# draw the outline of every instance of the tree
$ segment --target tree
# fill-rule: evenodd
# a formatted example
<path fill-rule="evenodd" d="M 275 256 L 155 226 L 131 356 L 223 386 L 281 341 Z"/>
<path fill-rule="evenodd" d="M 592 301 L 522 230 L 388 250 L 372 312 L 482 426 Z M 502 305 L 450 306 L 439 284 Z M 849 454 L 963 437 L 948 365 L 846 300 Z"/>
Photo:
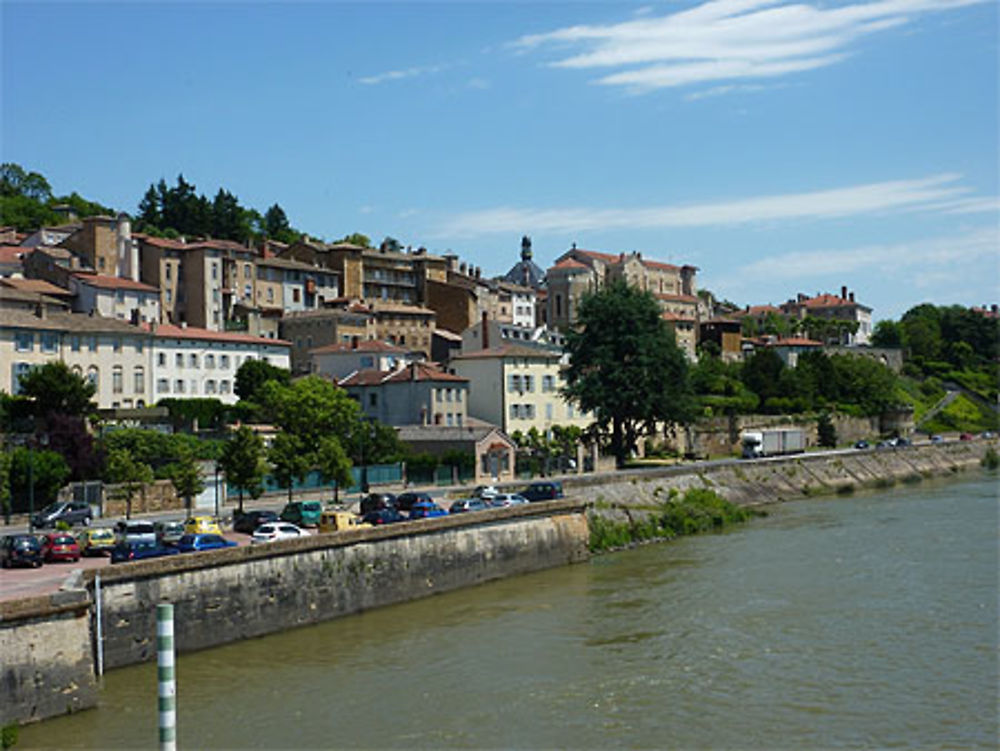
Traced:
<path fill-rule="evenodd" d="M 367 235 L 355 232 L 345 236 L 340 242 L 352 244 L 365 248 L 371 247 L 371 240 Z"/>
<path fill-rule="evenodd" d="M 2 511 L 6 524 L 10 525 L 10 518 L 12 511 L 12 498 L 10 478 L 12 462 L 12 452 L 4 451 L 0 453 L 0 511 Z"/>
<path fill-rule="evenodd" d="M 10 480 L 11 492 L 14 497 L 24 499 L 33 495 L 36 508 L 55 500 L 59 490 L 66 482 L 70 474 L 70 470 L 62 456 L 54 451 L 20 446 L 14 449 L 11 457 Z"/>
<path fill-rule="evenodd" d="M 223 448 L 219 463 L 228 483 L 237 488 L 239 495 L 239 512 L 243 512 L 244 491 L 256 498 L 263 492 L 263 478 L 265 470 L 263 459 L 264 447 L 262 439 L 253 430 L 246 426 L 241 426 Z"/>
<path fill-rule="evenodd" d="M 823 412 L 819 417 L 817 421 L 817 426 L 818 442 L 821 447 L 830 448 L 835 448 L 837 441 L 836 431 L 829 413 Z"/>
<path fill-rule="evenodd" d="M 302 482 L 311 468 L 313 456 L 314 456 L 300 436 L 287 432 L 282 432 L 275 437 L 268 451 L 268 459 L 272 466 L 272 473 L 279 486 L 288 490 L 288 501 L 292 501 L 292 490 L 296 481 Z"/>
<path fill-rule="evenodd" d="M 874 327 L 871 339 L 871 345 L 878 347 L 900 347 L 902 344 L 902 333 L 900 323 L 890 320 L 879 320 Z"/>
<path fill-rule="evenodd" d="M 109 452 L 106 463 L 105 478 L 109 483 L 121 485 L 126 497 L 126 519 L 131 518 L 132 503 L 133 497 L 155 478 L 152 469 L 148 464 L 134 459 L 131 453 L 126 449 L 117 449 Z"/>
<path fill-rule="evenodd" d="M 335 487 L 335 501 L 339 496 L 339 487 L 344 486 L 349 486 L 353 480 L 351 472 L 352 463 L 339 440 L 334 435 L 323 437 L 316 449 L 315 456 L 316 468 L 319 472 L 324 483 L 333 483 Z"/>
<path fill-rule="evenodd" d="M 564 396 L 585 411 L 592 412 L 601 430 L 611 429 L 611 447 L 619 467 L 623 466 L 636 445 L 640 431 L 652 429 L 656 422 L 685 422 L 693 415 L 693 408 L 685 356 L 676 344 L 673 335 L 661 318 L 658 303 L 651 294 L 618 281 L 583 297 L 578 310 L 578 326 L 567 334 L 567 349 L 569 356 Z"/>
<path fill-rule="evenodd" d="M 172 483 L 178 496 L 185 499 L 185 507 L 189 513 L 192 507 L 192 498 L 204 491 L 205 485 L 200 468 L 196 461 L 193 453 L 188 449 L 184 449 L 176 462 L 170 465 L 168 472 L 168 476 Z"/>
<path fill-rule="evenodd" d="M 779 396 L 780 392 L 780 376 L 785 366 L 779 355 L 770 348 L 763 348 L 755 351 L 753 355 L 744 362 L 741 376 L 743 383 L 758 396 L 762 405 L 766 403 L 767 399 Z"/>
<path fill-rule="evenodd" d="M 97 408 L 92 400 L 97 388 L 83 377 L 74 373 L 63 361 L 51 361 L 30 371 L 20 378 L 20 393 L 34 401 L 34 414 L 43 418 L 50 414 L 60 414 L 76 416 L 87 416 Z"/>
<path fill-rule="evenodd" d="M 270 364 L 262 360 L 246 360 L 237 371 L 234 388 L 240 399 L 253 402 L 259 402 L 258 390 L 268 381 L 276 381 L 282 385 L 287 385 L 290 381 L 290 371 Z"/>
<path fill-rule="evenodd" d="M 402 244 L 397 239 L 390 236 L 388 236 L 381 242 L 380 248 L 385 251 L 398 253 L 402 252 L 403 248 Z"/>

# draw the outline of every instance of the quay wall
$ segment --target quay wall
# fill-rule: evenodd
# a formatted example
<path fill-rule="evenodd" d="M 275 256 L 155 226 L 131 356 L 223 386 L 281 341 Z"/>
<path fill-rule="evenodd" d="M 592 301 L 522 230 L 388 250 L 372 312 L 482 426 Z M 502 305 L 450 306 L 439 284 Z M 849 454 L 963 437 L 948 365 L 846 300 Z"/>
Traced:
<path fill-rule="evenodd" d="M 94 666 L 89 613 L 91 602 L 86 590 L 75 590 L 51 595 L 9 601 L 0 601 L 0 727 L 13 723 L 26 723 L 95 706 L 98 697 Z"/>
<path fill-rule="evenodd" d="M 967 470 L 980 468 L 982 459 L 988 448 L 997 449 L 997 441 L 979 440 L 888 449 L 869 449 L 830 453 L 802 454 L 751 461 L 734 461 L 618 472 L 608 478 L 574 478 L 564 483 L 565 493 L 588 504 L 591 513 L 619 521 L 640 519 L 667 499 L 672 488 L 681 493 L 690 488 L 709 488 L 738 505 L 762 505 L 822 495 L 849 494 L 859 490 L 890 487 L 898 483 L 912 483 L 935 477 L 945 477 Z"/>

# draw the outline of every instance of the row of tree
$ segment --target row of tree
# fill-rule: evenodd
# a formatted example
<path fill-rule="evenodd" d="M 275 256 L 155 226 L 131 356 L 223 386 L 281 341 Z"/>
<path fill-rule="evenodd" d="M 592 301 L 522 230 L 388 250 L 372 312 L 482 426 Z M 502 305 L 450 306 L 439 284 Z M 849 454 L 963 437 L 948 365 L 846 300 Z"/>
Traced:
<path fill-rule="evenodd" d="M 16 163 L 2 163 L 0 167 L 0 225 L 14 227 L 20 231 L 32 230 L 43 226 L 57 224 L 65 217 L 57 207 L 65 207 L 79 217 L 112 214 L 112 210 L 98 203 L 84 199 L 75 192 L 68 195 L 55 195 L 47 179 L 39 173 L 27 171 Z"/>
<path fill-rule="evenodd" d="M 873 330 L 872 344 L 876 346 L 905 348 L 909 363 L 928 372 L 941 369 L 934 364 L 944 364 L 954 369 L 962 369 L 994 366 L 1000 358 L 1000 318 L 961 306 L 937 306 L 930 304 L 921 304 L 908 310 L 899 321 L 883 320 L 878 322 Z"/>
<path fill-rule="evenodd" d="M 761 321 L 747 316 L 742 319 L 742 335 L 749 337 L 771 335 L 784 338 L 796 336 L 802 336 L 825 343 L 840 343 L 846 341 L 849 335 L 855 334 L 859 327 L 858 321 L 832 319 L 808 315 L 800 319 L 769 312 Z"/>

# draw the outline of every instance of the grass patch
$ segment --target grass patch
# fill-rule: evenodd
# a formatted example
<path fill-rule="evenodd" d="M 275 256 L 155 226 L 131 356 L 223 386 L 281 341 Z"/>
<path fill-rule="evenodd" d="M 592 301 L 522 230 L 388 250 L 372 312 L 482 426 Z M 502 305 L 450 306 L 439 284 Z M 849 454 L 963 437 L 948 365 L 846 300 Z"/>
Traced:
<path fill-rule="evenodd" d="M 692 487 L 682 495 L 678 494 L 652 508 L 650 513 L 641 521 L 629 522 L 614 521 L 599 515 L 592 515 L 590 519 L 590 548 L 593 553 L 621 548 L 640 542 L 656 539 L 670 539 L 683 536 L 721 530 L 733 524 L 745 522 L 754 517 L 765 513 L 731 503 L 712 490 Z"/>

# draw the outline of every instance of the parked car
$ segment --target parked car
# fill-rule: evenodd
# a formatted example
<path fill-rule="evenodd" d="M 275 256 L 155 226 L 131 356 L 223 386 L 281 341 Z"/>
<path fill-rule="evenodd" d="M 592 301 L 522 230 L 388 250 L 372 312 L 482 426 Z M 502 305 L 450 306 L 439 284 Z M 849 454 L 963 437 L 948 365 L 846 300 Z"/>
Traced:
<path fill-rule="evenodd" d="M 934 434 L 936 435 L 931 435 L 929 439 L 931 443 L 942 443 L 944 438 L 940 435 Z"/>
<path fill-rule="evenodd" d="M 178 554 L 180 551 L 175 547 L 159 545 L 154 542 L 140 541 L 138 542 L 121 542 L 112 549 L 111 560 L 112 564 L 156 558 Z"/>
<path fill-rule="evenodd" d="M 14 566 L 35 567 L 40 567 L 43 562 L 41 546 L 36 537 L 26 534 L 16 534 L 3 537 L 0 543 L 0 566 L 7 568 Z"/>
<path fill-rule="evenodd" d="M 521 494 L 521 495 L 531 502 L 557 499 L 563 497 L 563 492 L 561 483 L 557 481 L 539 481 L 531 483 Z"/>
<path fill-rule="evenodd" d="M 409 519 L 412 520 L 443 516 L 447 516 L 448 512 L 430 500 L 425 501 L 421 500 L 413 503 L 409 512 Z"/>
<path fill-rule="evenodd" d="M 111 552 L 116 543 L 115 532 L 110 528 L 104 527 L 87 529 L 80 534 L 78 538 L 78 543 L 84 556 L 104 555 Z"/>
<path fill-rule="evenodd" d="M 259 526 L 265 523 L 276 522 L 279 518 L 276 512 L 269 510 L 254 510 L 237 515 L 234 521 L 234 531 L 240 532 L 248 534 L 253 534 Z"/>
<path fill-rule="evenodd" d="M 517 493 L 499 493 L 489 500 L 490 505 L 494 507 L 506 507 L 521 504 L 525 504 L 529 502 L 525 497 Z"/>
<path fill-rule="evenodd" d="M 211 534 L 222 535 L 221 529 L 216 519 L 213 517 L 205 515 L 191 516 L 184 523 L 184 533 L 193 535 L 196 534 Z"/>
<path fill-rule="evenodd" d="M 236 547 L 237 543 L 227 540 L 220 534 L 207 533 L 209 534 L 186 534 L 181 537 L 176 546 L 179 551 L 184 553 L 227 548 L 232 547 Z"/>
<path fill-rule="evenodd" d="M 894 440 L 893 445 L 896 447 L 907 447 L 912 445 L 912 442 L 907 438 L 903 437 L 899 437 Z"/>
<path fill-rule="evenodd" d="M 346 510 L 327 509 L 322 513 L 319 528 L 320 533 L 327 533 L 352 529 L 359 527 L 367 527 L 372 525 L 363 522 L 354 514 Z"/>
<path fill-rule="evenodd" d="M 155 545 L 157 541 L 154 525 L 150 522 L 144 521 L 124 520 L 118 522 L 115 526 L 115 533 L 117 542 L 134 543 L 146 543 Z"/>
<path fill-rule="evenodd" d="M 404 521 L 407 519 L 394 507 L 389 507 L 377 510 L 365 514 L 362 518 L 362 522 L 375 526 L 379 526 Z"/>
<path fill-rule="evenodd" d="M 498 494 L 498 491 L 496 487 L 492 485 L 480 485 L 473 489 L 472 496 L 474 497 L 486 500 L 490 500 Z"/>
<path fill-rule="evenodd" d="M 962 441 L 972 441 L 973 437 L 971 433 L 966 432 L 961 434 L 960 433 L 959 440 Z"/>
<path fill-rule="evenodd" d="M 280 512 L 280 519 L 300 526 L 318 526 L 323 509 L 321 502 L 317 501 L 292 501 L 285 505 L 284 509 Z"/>
<path fill-rule="evenodd" d="M 986 440 L 992 439 L 996 437 L 996 434 L 992 431 L 987 430 L 982 433 L 981 436 L 984 439 L 988 439 Z"/>
<path fill-rule="evenodd" d="M 491 507 L 487 501 L 479 498 L 467 498 L 454 501 L 449 508 L 449 513 L 452 514 L 485 510 Z"/>
<path fill-rule="evenodd" d="M 154 523 L 154 529 L 156 537 L 158 543 L 164 545 L 175 545 L 185 533 L 184 523 L 178 520 L 171 520 L 169 521 L 158 521 Z"/>
<path fill-rule="evenodd" d="M 369 514 L 371 512 L 381 510 L 388 508 L 396 508 L 396 496 L 391 493 L 371 493 L 361 501 L 359 511 L 362 516 Z"/>
<path fill-rule="evenodd" d="M 253 533 L 251 537 L 251 543 L 264 543 L 287 539 L 295 539 L 311 535 L 308 531 L 301 528 L 289 522 L 276 521 L 261 524 Z"/>
<path fill-rule="evenodd" d="M 92 512 L 88 503 L 77 501 L 70 501 L 66 502 L 55 502 L 47 506 L 31 518 L 32 525 L 37 528 L 55 527 L 58 521 L 65 522 L 71 526 L 78 524 L 89 525 L 92 518 Z"/>
<path fill-rule="evenodd" d="M 396 496 L 395 503 L 397 510 L 406 512 L 410 511 L 414 504 L 418 502 L 427 502 L 434 503 L 433 499 L 427 492 L 406 492 Z"/>
<path fill-rule="evenodd" d="M 861 439 L 854 444 L 854 448 L 861 450 L 870 448 L 870 443 L 866 440 Z"/>
<path fill-rule="evenodd" d="M 42 555 L 45 562 L 60 561 L 76 562 L 80 560 L 81 552 L 79 545 L 75 537 L 64 532 L 46 534 L 41 542 Z"/>

